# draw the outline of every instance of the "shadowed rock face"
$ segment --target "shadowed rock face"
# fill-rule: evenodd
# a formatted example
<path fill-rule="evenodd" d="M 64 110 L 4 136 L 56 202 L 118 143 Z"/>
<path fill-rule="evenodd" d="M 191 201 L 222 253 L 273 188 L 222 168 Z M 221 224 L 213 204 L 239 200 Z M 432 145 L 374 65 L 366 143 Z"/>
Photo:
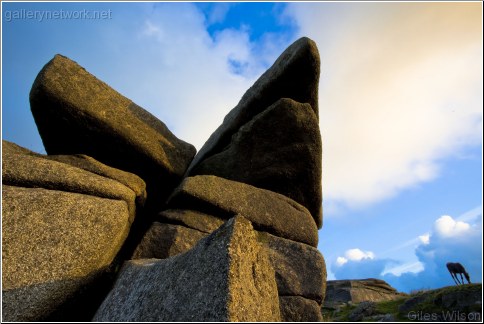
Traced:
<path fill-rule="evenodd" d="M 319 304 L 313 300 L 298 296 L 281 296 L 280 299 L 281 321 L 286 322 L 322 322 L 323 320 Z"/>
<path fill-rule="evenodd" d="M 164 223 L 154 222 L 150 228 L 146 233 L 132 255 L 131 259 L 148 259 L 152 258 L 165 259 L 185 252 L 191 249 L 201 239 L 207 236 L 207 233 L 202 232 L 179 225 L 168 224 Z"/>
<path fill-rule="evenodd" d="M 175 137 L 164 124 L 149 113 L 129 100 L 89 73 L 76 63 L 61 55 L 56 55 L 39 73 L 32 87 L 30 94 L 31 109 L 45 148 L 48 154 L 86 154 L 105 164 L 139 175 L 147 184 L 149 193 L 156 198 L 156 202 L 163 201 L 179 182 L 195 153 L 195 148 Z"/>
<path fill-rule="evenodd" d="M 191 170 L 191 175 L 212 175 L 248 184 L 282 194 L 294 200 L 307 208 L 312 214 L 316 224 L 321 227 L 322 223 L 321 214 L 322 199 L 321 178 L 321 164 L 322 148 L 318 120 L 310 104 L 302 104 L 290 99 L 284 98 L 276 102 L 239 129 L 232 137 L 229 145 L 223 150 L 208 157 Z"/>
<path fill-rule="evenodd" d="M 237 106 L 228 113 L 223 122 L 207 141 L 191 163 L 187 172 L 187 176 L 199 174 L 210 174 L 255 185 L 284 194 L 300 203 L 309 209 L 320 229 L 322 225 L 321 192 L 321 142 L 318 121 L 318 87 L 320 68 L 320 61 L 317 48 L 313 40 L 303 37 L 296 41 L 283 52 L 270 69 L 266 71 L 244 95 Z M 260 174 L 248 174 L 248 171 L 254 171 L 258 166 L 269 172 L 262 180 Z M 282 169 L 282 156 L 293 162 L 297 160 L 289 169 Z M 233 167 L 232 172 L 228 174 L 229 167 L 224 167 L 222 161 L 228 161 L 229 166 Z M 304 177 L 294 187 L 292 181 L 300 176 Z M 300 183 L 307 181 L 305 191 Z M 308 114 L 307 107 L 311 109 L 314 114 Z M 295 134 L 296 138 L 291 140 L 290 136 Z M 284 108 L 274 109 L 273 105 Z M 288 98 L 283 101 L 275 104 L 283 98 Z M 248 133 L 248 128 L 255 133 Z M 301 104 L 308 104 L 301 108 Z M 253 152 L 246 152 L 252 148 Z M 298 110 L 292 112 L 288 109 Z M 288 127 L 287 133 L 283 132 Z M 252 147 L 246 147 L 250 143 Z M 272 163 L 273 167 L 268 166 Z"/>
<path fill-rule="evenodd" d="M 263 189 L 258 188 L 242 183 L 213 176 L 202 175 L 186 178 L 169 199 L 168 204 L 169 208 L 190 209 L 198 210 L 224 218 L 230 218 L 237 214 L 242 214 L 251 221 L 256 229 L 263 230 L 275 235 L 316 247 L 318 240 L 318 234 L 316 225 L 307 209 L 285 196 Z"/>
<path fill-rule="evenodd" d="M 240 216 L 232 219 L 206 238 L 199 241 L 195 247 L 186 253 L 165 260 L 149 259 L 129 261 L 125 264 L 113 289 L 107 297 L 94 317 L 94 321 L 280 321 L 280 315 L 277 291 L 274 273 L 266 253 L 257 242 L 255 234 L 249 221 Z"/>

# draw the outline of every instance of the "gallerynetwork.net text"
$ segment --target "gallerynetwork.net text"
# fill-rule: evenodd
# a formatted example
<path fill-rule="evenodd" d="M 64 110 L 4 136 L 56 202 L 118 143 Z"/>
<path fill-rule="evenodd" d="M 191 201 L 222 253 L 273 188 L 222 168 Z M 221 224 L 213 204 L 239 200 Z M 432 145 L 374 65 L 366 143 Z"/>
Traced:
<path fill-rule="evenodd" d="M 85 9 L 81 10 L 33 10 L 21 9 L 19 10 L 8 10 L 4 11 L 4 18 L 6 22 L 10 22 L 14 20 L 36 20 L 40 22 L 47 20 L 53 20 L 72 19 L 79 20 L 83 19 L 90 20 L 112 19 L 112 10 L 89 10 Z"/>

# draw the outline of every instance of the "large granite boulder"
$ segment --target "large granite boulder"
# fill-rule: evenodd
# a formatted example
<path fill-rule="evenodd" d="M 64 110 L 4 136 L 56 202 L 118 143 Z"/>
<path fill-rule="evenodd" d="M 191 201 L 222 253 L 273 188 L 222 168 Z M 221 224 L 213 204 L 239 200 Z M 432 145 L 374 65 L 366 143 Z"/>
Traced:
<path fill-rule="evenodd" d="M 44 155 L 31 151 L 16 144 L 2 139 L 2 154 L 3 156 L 15 154 L 20 154 L 33 156 L 65 163 L 101 176 L 117 181 L 129 188 L 135 193 L 137 206 L 143 206 L 146 200 L 147 195 L 145 182 L 139 177 L 134 174 L 110 167 L 100 162 L 89 156 L 80 154 L 76 155 Z"/>
<path fill-rule="evenodd" d="M 310 105 L 299 103 L 291 99 L 284 98 L 277 101 L 240 128 L 232 137 L 229 144 L 222 151 L 212 154 L 191 169 L 190 175 L 214 175 L 224 178 L 248 184 L 282 194 L 294 200 L 307 208 L 313 216 L 319 228 L 322 224 L 321 212 L 322 206 L 322 198 L 321 179 L 322 147 L 318 119 Z"/>
<path fill-rule="evenodd" d="M 325 307 L 333 307 L 350 302 L 355 303 L 360 303 L 364 301 L 378 302 L 394 300 L 406 295 L 396 291 L 396 290 L 383 280 L 370 278 L 371 279 L 355 280 L 335 280 L 327 281 L 326 288 L 326 293 L 324 303 Z"/>
<path fill-rule="evenodd" d="M 326 290 L 326 268 L 324 259 L 321 253 L 315 248 L 306 244 L 300 243 L 272 235 L 265 232 L 258 232 L 258 240 L 262 243 L 268 254 L 275 271 L 278 290 L 280 296 L 298 296 L 313 300 L 320 305 L 324 299 L 324 295 Z"/>
<path fill-rule="evenodd" d="M 231 110 L 225 118 L 223 123 L 211 136 L 194 159 L 189 169 L 197 165 L 207 157 L 223 150 L 230 141 L 230 137 L 237 132 L 239 128 L 249 122 L 253 117 L 261 112 L 281 98 L 289 98 L 301 103 L 309 103 L 318 117 L 318 86 L 320 71 L 320 59 L 316 44 L 306 36 L 297 40 L 284 51 L 275 62 L 254 84 L 244 95 L 235 108 Z"/>
<path fill-rule="evenodd" d="M 190 165 L 186 175 L 211 174 L 243 182 L 283 194 L 295 200 L 308 208 L 320 229 L 322 225 L 321 162 L 321 143 L 318 118 L 318 86 L 320 70 L 319 54 L 315 43 L 308 38 L 304 37 L 296 41 L 283 52 L 273 65 L 255 83 L 244 95 L 236 107 L 229 112 L 222 123 L 200 150 Z"/>
<path fill-rule="evenodd" d="M 186 178 L 169 199 L 168 206 L 173 208 L 197 210 L 223 218 L 227 219 L 235 215 L 240 214 L 249 219 L 257 230 L 266 231 L 277 236 L 304 243 L 317 247 L 318 234 L 316 225 L 311 215 L 306 208 L 283 195 L 242 183 L 213 176 L 204 175 Z"/>
<path fill-rule="evenodd" d="M 140 176 L 146 182 L 152 205 L 163 201 L 180 181 L 196 151 L 193 146 L 180 140 L 171 133 L 164 123 L 96 78 L 75 62 L 61 55 L 57 55 L 45 65 L 36 78 L 30 93 L 30 102 L 33 115 L 46 150 L 49 155 L 59 155 L 84 154 L 90 156 L 103 163 Z"/>
<path fill-rule="evenodd" d="M 257 242 L 255 233 L 249 221 L 239 216 L 230 220 L 206 238 L 199 241 L 195 247 L 188 252 L 164 260 L 150 259 L 127 261 L 123 267 L 114 287 L 97 312 L 94 321 L 280 321 L 279 302 L 274 273 L 267 255 Z"/>
<path fill-rule="evenodd" d="M 123 200 L 109 199 L 83 194 L 38 188 L 25 188 L 2 185 L 2 315 L 4 321 L 33 321 L 48 320 L 77 321 L 88 320 L 102 300 L 102 296 L 107 293 L 114 259 L 128 234 L 130 226 L 130 218 L 127 203 Z"/>
<path fill-rule="evenodd" d="M 29 153 L 21 150 L 7 142 L 4 141 L 2 155 L 2 184 L 21 187 L 34 187 L 77 193 L 123 201 L 127 204 L 130 217 L 130 223 L 134 220 L 136 212 L 136 193 L 130 188 L 119 182 L 68 164 L 44 158 L 44 157 L 33 152 Z M 146 194 L 142 188 L 138 188 L 141 202 Z M 131 175 L 132 179 L 138 177 Z M 94 160 L 99 165 L 103 165 Z M 106 167 L 110 172 L 109 167 Z"/>
<path fill-rule="evenodd" d="M 322 322 L 323 318 L 321 312 L 321 306 L 316 301 L 299 296 L 281 296 L 279 299 L 280 304 L 281 316 L 281 322 Z"/>

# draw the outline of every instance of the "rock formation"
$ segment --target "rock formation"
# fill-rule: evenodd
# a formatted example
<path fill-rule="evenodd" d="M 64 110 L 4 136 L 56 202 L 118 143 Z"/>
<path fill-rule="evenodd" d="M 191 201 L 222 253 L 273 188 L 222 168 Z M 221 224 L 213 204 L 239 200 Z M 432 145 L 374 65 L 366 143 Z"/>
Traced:
<path fill-rule="evenodd" d="M 42 69 L 34 82 L 30 95 L 31 109 L 48 155 L 38 154 L 4 140 L 2 149 L 3 183 L 2 274 L 3 320 L 12 321 L 58 320 L 63 321 L 287 321 L 322 321 L 320 308 L 326 293 L 326 269 L 323 257 L 317 249 L 318 231 L 322 224 L 321 162 L 322 148 L 318 118 L 319 57 L 315 43 L 307 38 L 301 38 L 291 45 L 245 94 L 196 156 L 193 146 L 177 139 L 163 123 L 64 56 L 57 55 Z"/>
<path fill-rule="evenodd" d="M 316 44 L 304 36 L 287 48 L 270 68 L 255 83 L 244 95 L 236 107 L 229 112 L 222 123 L 205 144 L 189 166 L 187 175 L 206 174 L 215 175 L 265 188 L 288 196 L 308 208 L 320 229 L 322 225 L 321 162 L 321 142 L 319 130 L 318 87 L 320 68 L 320 61 Z M 236 168 L 227 172 L 221 160 L 228 159 L 229 166 Z M 246 136 L 247 132 L 256 132 L 260 135 L 255 137 Z M 250 155 L 243 156 L 248 150 Z M 313 109 L 311 114 L 307 108 Z M 258 172 L 262 166 L 263 172 Z"/>
<path fill-rule="evenodd" d="M 162 260 L 152 259 L 136 260 L 127 262 L 121 271 L 115 286 L 97 312 L 94 321 L 265 321 L 280 321 L 280 313 L 278 299 L 274 299 L 277 293 L 274 271 L 270 264 L 266 251 L 257 243 L 256 236 L 249 221 L 239 215 L 227 222 L 205 239 L 201 240 L 189 251 L 174 257 Z"/>
<path fill-rule="evenodd" d="M 326 291 L 324 303 L 324 307 L 335 307 L 342 304 L 349 303 L 359 303 L 367 301 L 376 302 L 394 300 L 406 295 L 401 293 L 400 293 L 383 280 L 370 278 L 372 279 L 352 280 L 335 280 L 327 281 Z"/>
<path fill-rule="evenodd" d="M 152 204 L 164 200 L 179 182 L 196 151 L 194 147 L 176 138 L 164 124 L 148 112 L 120 94 L 92 75 L 76 63 L 61 55 L 56 55 L 40 72 L 35 80 L 30 93 L 31 109 L 45 148 L 48 154 L 84 154 L 92 157 L 105 164 L 140 176 L 147 184 L 149 194 L 153 196 Z"/>

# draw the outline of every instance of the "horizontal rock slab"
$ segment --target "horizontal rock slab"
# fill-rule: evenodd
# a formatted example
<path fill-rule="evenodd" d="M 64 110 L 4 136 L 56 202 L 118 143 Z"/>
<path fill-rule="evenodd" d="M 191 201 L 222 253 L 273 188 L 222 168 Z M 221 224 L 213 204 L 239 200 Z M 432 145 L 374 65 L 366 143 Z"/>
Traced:
<path fill-rule="evenodd" d="M 4 321 L 33 321 L 48 320 L 68 303 L 76 305 L 76 298 L 92 286 L 101 285 L 97 280 L 103 273 L 107 272 L 128 234 L 130 226 L 129 212 L 125 201 L 101 198 L 81 194 L 36 188 L 21 188 L 2 185 L 2 315 Z M 67 314 L 58 320 L 64 321 L 83 320 L 79 313 L 89 314 L 88 306 L 84 303 L 73 308 L 78 314 Z M 98 291 L 90 297 L 90 302 L 94 302 L 102 294 Z"/>
<path fill-rule="evenodd" d="M 207 157 L 191 169 L 190 175 L 212 175 L 248 184 L 279 193 L 292 199 L 304 206 L 310 211 L 318 227 L 322 227 L 322 188 L 321 184 L 322 144 L 318 118 L 309 104 L 303 104 L 283 97 L 240 128 L 231 138 L 230 143 L 221 151 Z"/>
<path fill-rule="evenodd" d="M 164 223 L 154 222 L 144 236 L 136 248 L 131 258 L 132 259 L 148 259 L 152 258 L 163 259 L 183 253 L 191 249 L 201 239 L 207 236 L 207 233 L 202 232 L 179 225 L 168 224 Z"/>
<path fill-rule="evenodd" d="M 370 301 L 377 302 L 394 300 L 400 298 L 406 294 L 400 293 L 383 280 L 370 278 L 371 279 L 353 280 L 333 280 L 327 281 L 326 293 L 324 303 L 325 307 L 332 307 L 349 302 L 358 303 L 365 301 Z"/>
<path fill-rule="evenodd" d="M 304 298 L 299 296 L 281 296 L 279 299 L 280 304 L 281 316 L 281 321 L 286 322 L 321 322 L 323 321 L 320 304 L 313 300 Z"/>
<path fill-rule="evenodd" d="M 124 201 L 128 206 L 131 223 L 133 221 L 136 213 L 135 194 L 132 190 L 119 182 L 84 170 L 67 164 L 47 159 L 34 155 L 12 153 L 7 148 L 2 157 L 2 184 L 21 187 L 35 187 L 83 194 L 105 198 L 120 200 Z"/>
<path fill-rule="evenodd" d="M 170 208 L 197 210 L 223 218 L 229 218 L 235 215 L 240 214 L 249 219 L 257 230 L 266 231 L 277 236 L 304 243 L 317 247 L 318 235 L 316 224 L 307 209 L 291 199 L 276 193 L 249 185 L 213 176 L 204 175 L 186 178 L 169 199 L 168 204 Z"/>
<path fill-rule="evenodd" d="M 263 232 L 258 232 L 258 240 L 262 243 L 268 254 L 275 271 L 279 295 L 284 296 L 300 296 L 305 298 L 315 300 L 320 305 L 324 299 L 326 288 L 326 268 L 324 259 L 321 253 L 317 249 L 306 244 L 300 243 L 282 238 Z"/>
<path fill-rule="evenodd" d="M 318 117 L 318 86 L 320 71 L 320 59 L 316 44 L 306 36 L 294 42 L 281 54 L 275 62 L 254 84 L 243 96 L 239 103 L 225 117 L 223 122 L 211 136 L 198 153 L 191 164 L 187 173 L 190 174 L 190 170 L 208 157 L 222 151 L 230 141 L 232 135 L 236 133 L 240 127 L 244 125 L 261 112 L 281 98 L 289 98 L 298 102 L 311 104 L 310 105 Z"/>
<path fill-rule="evenodd" d="M 75 62 L 62 55 L 57 55 L 46 64 L 36 77 L 30 93 L 30 101 L 31 109 L 46 151 L 50 155 L 60 155 L 83 154 L 90 156 L 107 165 L 138 175 L 146 182 L 150 196 L 156 197 L 154 204 L 164 200 L 180 181 L 196 151 L 194 147 L 173 135 L 166 125 L 148 112 L 117 92 L 88 72 Z"/>
<path fill-rule="evenodd" d="M 235 217 L 197 244 L 194 248 L 183 254 L 163 260 L 151 259 L 127 261 L 121 271 L 114 287 L 97 312 L 94 321 L 280 321 L 279 302 L 274 274 L 267 255 L 257 242 L 250 222 L 242 217 Z"/>
<path fill-rule="evenodd" d="M 136 196 L 136 202 L 138 206 L 144 206 L 146 199 L 147 199 L 146 184 L 141 178 L 134 174 L 110 167 L 86 155 L 79 154 L 77 155 L 56 155 L 44 156 L 45 158 L 71 165 L 90 172 L 119 182 L 132 190 Z"/>
<path fill-rule="evenodd" d="M 176 224 L 180 224 L 186 227 L 190 228 L 206 233 L 211 233 L 222 225 L 226 220 L 221 219 L 208 214 L 193 210 L 171 209 L 158 213 L 158 219 L 162 222 Z"/>

